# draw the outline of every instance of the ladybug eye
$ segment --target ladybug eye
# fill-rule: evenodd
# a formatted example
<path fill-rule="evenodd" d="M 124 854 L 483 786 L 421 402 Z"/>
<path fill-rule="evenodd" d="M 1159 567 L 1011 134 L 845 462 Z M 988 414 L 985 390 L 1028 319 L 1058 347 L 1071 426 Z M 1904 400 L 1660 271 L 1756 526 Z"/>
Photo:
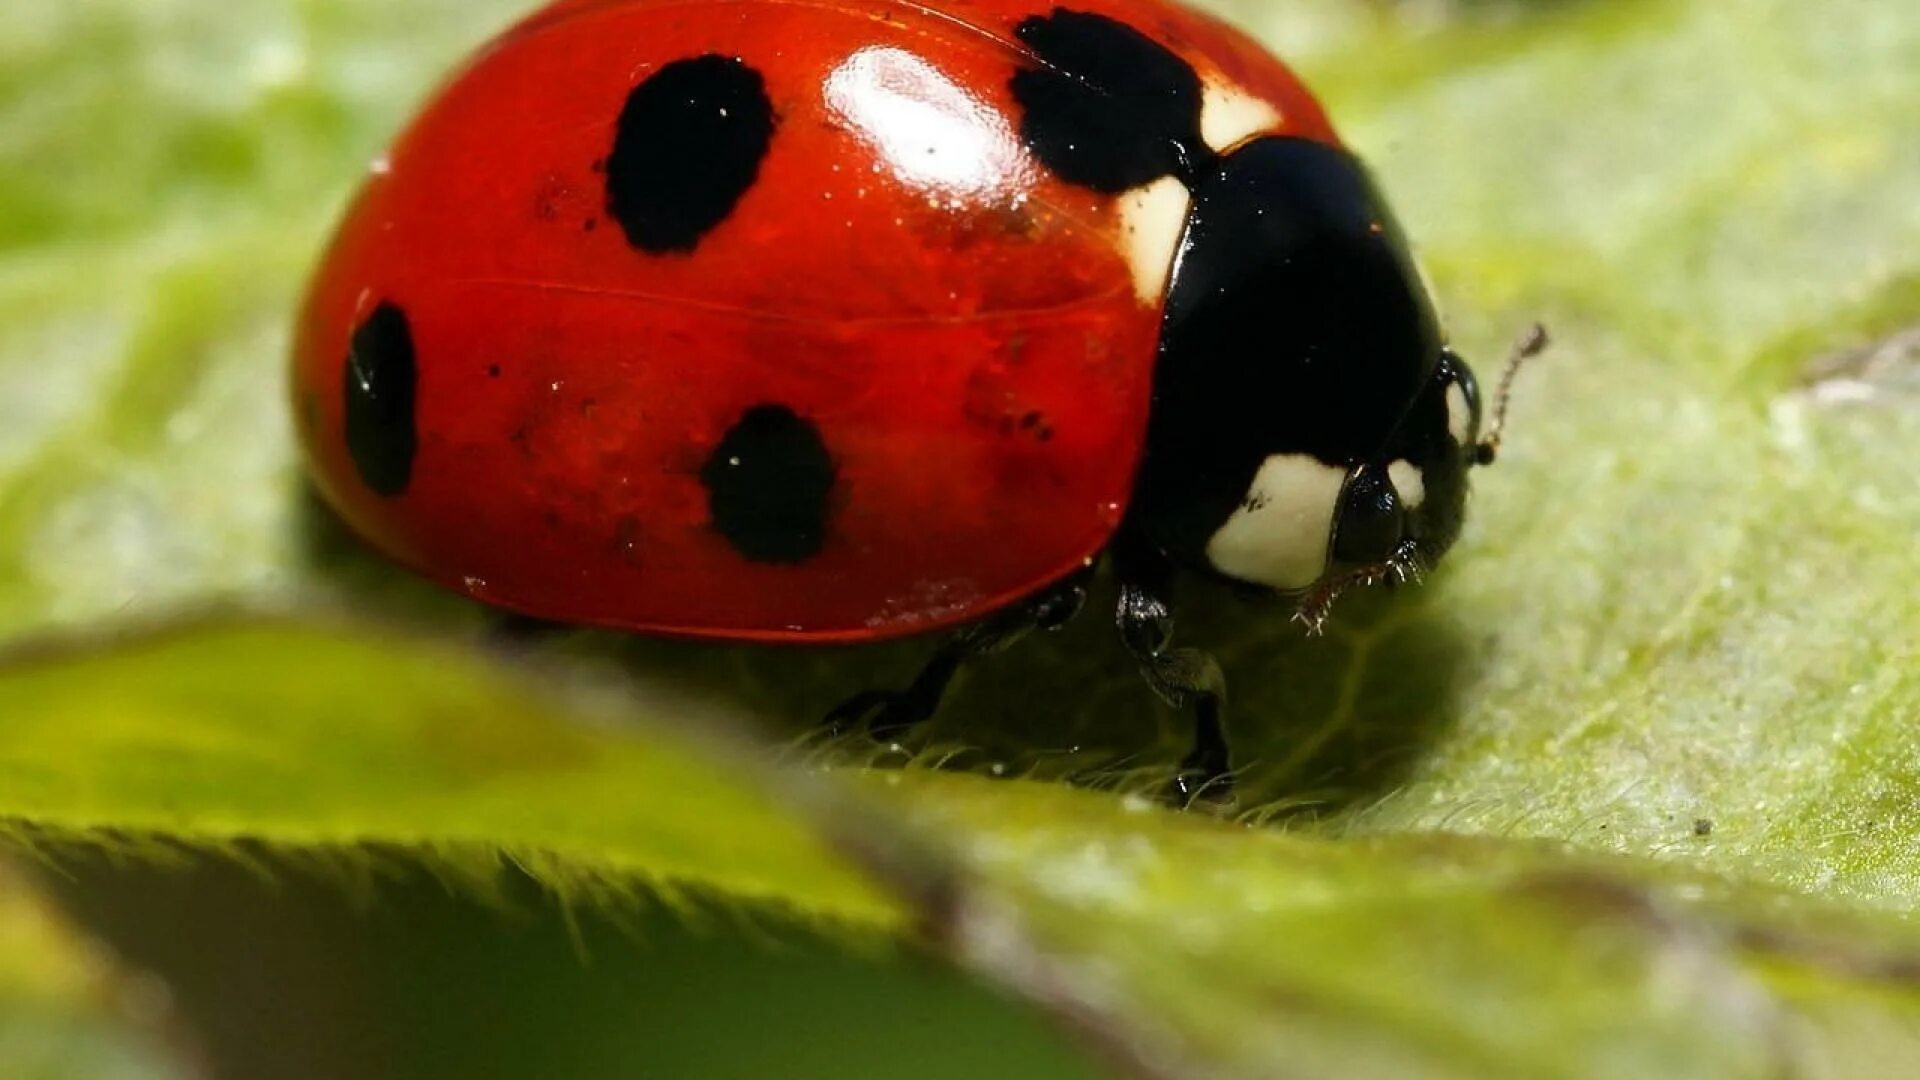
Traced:
<path fill-rule="evenodd" d="M 1338 515 L 1334 523 L 1333 554 L 1336 562 L 1352 565 L 1370 565 L 1385 562 L 1400 543 L 1404 530 L 1402 505 L 1395 488 L 1384 471 L 1368 467 L 1355 473 L 1342 496 Z"/>

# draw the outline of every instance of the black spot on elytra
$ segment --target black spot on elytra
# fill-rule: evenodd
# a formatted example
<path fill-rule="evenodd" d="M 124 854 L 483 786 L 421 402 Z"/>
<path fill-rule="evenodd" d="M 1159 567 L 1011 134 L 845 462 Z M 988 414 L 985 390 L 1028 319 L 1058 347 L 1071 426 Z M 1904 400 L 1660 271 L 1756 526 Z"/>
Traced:
<path fill-rule="evenodd" d="M 835 467 L 816 426 L 783 405 L 763 404 L 747 409 L 711 452 L 699 475 L 707 489 L 713 526 L 748 560 L 766 563 L 797 563 L 817 554 L 823 544 L 829 497 L 835 482 Z"/>
<path fill-rule="evenodd" d="M 691 250 L 705 233 L 725 219 L 755 180 L 774 131 L 773 111 L 761 75 L 737 58 L 712 54 L 666 63 L 631 92 L 618 119 L 614 146 L 605 164 L 608 211 L 635 247 L 652 254 Z"/>
<path fill-rule="evenodd" d="M 403 493 L 410 481 L 417 444 L 415 408 L 417 373 L 415 346 L 406 312 L 392 303 L 381 303 L 354 332 L 343 368 L 344 436 L 348 451 L 364 484 L 374 493 L 390 497 Z"/>
<path fill-rule="evenodd" d="M 1055 8 L 1049 15 L 1028 17 L 1016 26 L 1015 35 L 1034 52 L 1041 65 L 1015 72 L 1010 90 L 1022 109 L 1021 134 L 1030 152 L 1065 181 L 1115 194 L 1170 174 L 1188 178 L 1210 154 L 1198 131 L 1203 93 L 1194 69 L 1173 53 L 1131 27 L 1104 16 Z"/>

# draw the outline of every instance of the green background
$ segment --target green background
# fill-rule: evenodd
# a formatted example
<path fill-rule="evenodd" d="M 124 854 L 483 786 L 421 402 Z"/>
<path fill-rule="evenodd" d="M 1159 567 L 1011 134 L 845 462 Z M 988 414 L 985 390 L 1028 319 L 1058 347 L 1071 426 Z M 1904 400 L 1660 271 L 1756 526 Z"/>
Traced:
<path fill-rule="evenodd" d="M 1893 0 L 1238 3 L 1227 13 L 1295 60 L 1379 174 L 1432 276 L 1456 345 L 1487 369 L 1524 325 L 1544 319 L 1559 343 L 1524 379 L 1503 463 L 1481 476 L 1465 540 L 1423 588 L 1346 603 L 1325 639 L 1305 640 L 1280 611 L 1196 587 L 1185 595 L 1180 639 L 1216 649 L 1233 679 L 1244 798 L 1235 818 L 1169 814 L 1151 803 L 1183 739 L 1093 617 L 973 674 L 942 719 L 898 751 L 810 735 L 820 712 L 853 689 L 904 677 L 930 645 L 786 652 L 652 642 L 581 631 L 503 643 L 486 612 L 404 577 L 345 538 L 306 495 L 281 399 L 289 310 L 352 182 L 448 65 L 519 12 L 508 0 L 23 0 L 0 21 L 0 825 L 23 868 L 1 880 L 0 1054 L 53 1075 L 162 1075 L 203 1049 L 235 1075 L 612 1075 L 1073 1075 L 1061 1036 L 1145 1075 L 1904 1076 L 1920 1058 L 1920 845 L 1920 469 L 1920 8 Z M 80 930 L 37 905 L 60 898 Z"/>

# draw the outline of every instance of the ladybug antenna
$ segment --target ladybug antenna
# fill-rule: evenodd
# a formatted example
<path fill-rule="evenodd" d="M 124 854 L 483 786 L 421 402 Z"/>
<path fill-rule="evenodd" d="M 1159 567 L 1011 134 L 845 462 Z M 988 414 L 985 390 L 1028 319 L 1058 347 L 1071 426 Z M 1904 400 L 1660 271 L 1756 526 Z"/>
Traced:
<path fill-rule="evenodd" d="M 1475 447 L 1474 464 L 1485 466 L 1496 460 L 1504 432 L 1515 379 L 1522 366 L 1545 351 L 1551 340 L 1546 327 L 1536 321 L 1515 343 L 1495 390 L 1492 421 L 1487 433 Z"/>

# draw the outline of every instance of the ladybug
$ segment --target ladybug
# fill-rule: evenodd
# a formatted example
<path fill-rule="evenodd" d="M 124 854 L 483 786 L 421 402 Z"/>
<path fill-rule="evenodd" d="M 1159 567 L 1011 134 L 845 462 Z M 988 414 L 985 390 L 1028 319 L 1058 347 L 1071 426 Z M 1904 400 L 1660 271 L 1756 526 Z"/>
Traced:
<path fill-rule="evenodd" d="M 303 445 L 319 490 L 350 526 L 394 561 L 475 598 L 531 617 L 688 638 L 804 644 L 865 642 L 946 629 L 953 635 L 909 688 L 854 697 L 830 719 L 888 735 L 931 714 L 961 663 L 1077 612 L 1092 568 L 1108 554 L 1119 582 L 1119 635 L 1160 697 L 1192 711 L 1198 733 L 1175 796 L 1228 790 L 1223 675 L 1203 651 L 1173 647 L 1173 578 L 1181 571 L 1295 597 L 1313 627 L 1347 585 L 1409 578 L 1444 554 L 1460 532 L 1469 468 L 1493 457 L 1473 372 L 1448 347 L 1401 234 L 1372 180 L 1289 69 L 1239 32 L 1169 0 L 1076 0 L 1071 8 L 1014 0 L 561 0 L 527 18 L 473 58 L 374 166 L 314 280 L 298 327 L 292 382 Z"/>

